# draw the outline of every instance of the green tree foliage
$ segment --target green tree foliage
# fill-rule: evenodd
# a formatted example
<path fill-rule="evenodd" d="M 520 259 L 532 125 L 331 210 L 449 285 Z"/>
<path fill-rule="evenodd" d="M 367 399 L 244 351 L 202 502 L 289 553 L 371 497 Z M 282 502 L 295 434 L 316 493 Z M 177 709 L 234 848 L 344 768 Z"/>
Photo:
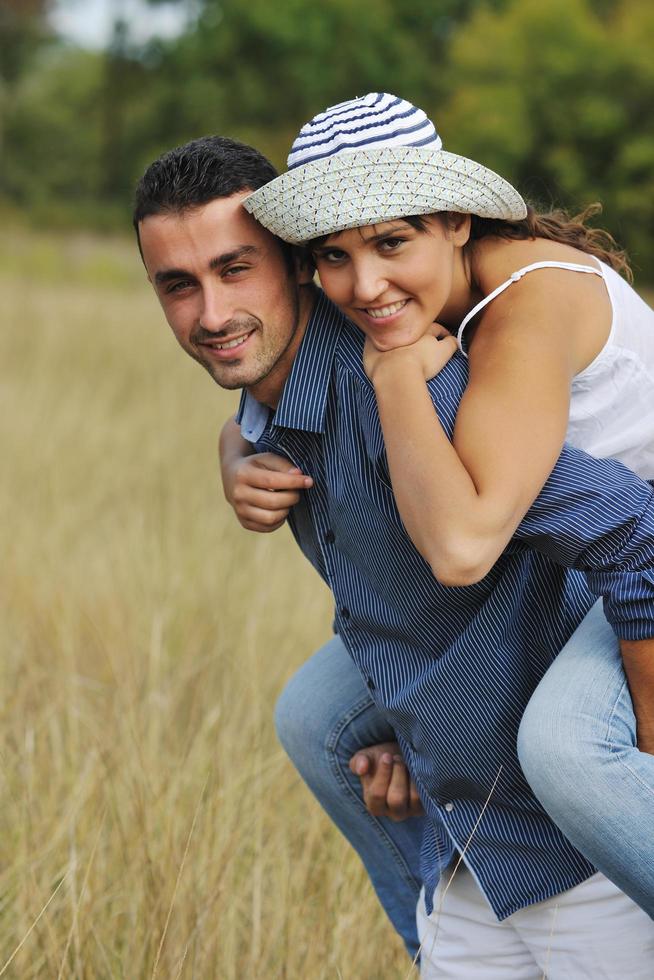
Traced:
<path fill-rule="evenodd" d="M 45 20 L 45 15 L 50 5 L 49 0 L 0 0 L 0 77 L 5 83 L 14 81 L 26 69 L 35 53 L 49 36 Z"/>
<path fill-rule="evenodd" d="M 204 133 L 222 132 L 255 144 L 283 168 L 289 145 L 300 124 L 329 104 L 372 90 L 393 90 L 423 106 L 436 121 L 447 148 L 474 156 L 514 180 L 529 198 L 541 204 L 562 204 L 575 211 L 598 199 L 605 205 L 604 222 L 629 249 L 645 272 L 654 236 L 654 60 L 651 56 L 654 8 L 648 0 L 402 0 L 286 0 L 278 5 L 265 0 L 193 0 L 197 16 L 179 38 L 135 48 L 126 23 L 117 22 L 108 50 L 91 54 L 51 43 L 43 26 L 48 0 L 0 0 L 0 30 L 22 39 L 0 70 L 3 152 L 0 193 L 28 209 L 52 213 L 53 205 L 85 220 L 90 213 L 116 207 L 126 223 L 133 182 L 146 164 L 163 149 Z M 153 6 L 182 0 L 150 0 Z"/>
<path fill-rule="evenodd" d="M 108 220 L 119 208 L 122 222 L 134 175 L 134 160 L 141 142 L 139 122 L 141 104 L 136 95 L 143 66 L 114 52 L 100 53 L 56 47 L 44 50 L 37 63 L 12 86 L 11 98 L 6 101 L 3 123 L 5 147 L 0 175 L 0 192 L 14 204 L 33 213 L 38 220 L 61 219 L 83 224 Z"/>
<path fill-rule="evenodd" d="M 637 265 L 644 267 L 651 252 L 654 229 L 654 65 L 651 56 L 651 40 L 654 35 L 654 8 L 645 0 L 626 0 L 596 7 L 586 0 L 518 0 L 499 13 L 480 8 L 454 40 L 450 52 L 450 69 L 459 82 L 441 118 L 449 147 L 482 160 L 516 181 L 530 199 L 542 205 L 561 204 L 576 211 L 597 200 L 604 204 L 603 222 L 631 250 Z"/>
<path fill-rule="evenodd" d="M 355 5 L 349 0 L 287 0 L 282 4 L 272 4 L 267 0 L 206 0 L 196 28 L 176 44 L 160 49 L 160 84 L 157 94 L 160 139 L 169 143 L 193 133 L 222 130 L 258 143 L 281 166 L 298 124 L 310 118 L 319 108 L 371 90 L 399 91 L 417 101 L 441 101 L 448 87 L 444 64 L 447 43 L 454 25 L 473 6 L 475 1 L 435 0 L 359 0 Z"/>

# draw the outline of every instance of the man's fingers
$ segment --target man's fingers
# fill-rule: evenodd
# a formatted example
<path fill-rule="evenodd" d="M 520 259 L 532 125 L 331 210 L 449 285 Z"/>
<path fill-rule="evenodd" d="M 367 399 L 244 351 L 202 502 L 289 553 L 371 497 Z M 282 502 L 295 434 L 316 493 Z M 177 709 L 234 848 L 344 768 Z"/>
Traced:
<path fill-rule="evenodd" d="M 298 471 L 292 472 L 282 472 L 269 469 L 252 462 L 248 464 L 247 469 L 243 468 L 239 476 L 240 481 L 248 485 L 259 489 L 271 491 L 285 491 L 302 490 L 310 488 L 313 484 L 311 477 L 305 475 Z"/>
<path fill-rule="evenodd" d="M 295 491 L 280 491 L 272 492 L 247 486 L 234 488 L 234 503 L 237 510 L 250 507 L 266 511 L 287 511 L 299 501 L 299 493 Z"/>
<path fill-rule="evenodd" d="M 242 519 L 240 522 L 242 527 L 248 530 L 260 533 L 269 533 L 274 531 L 281 527 L 285 523 L 285 519 L 283 519 L 273 523 L 264 523 Z"/>
<path fill-rule="evenodd" d="M 375 769 L 377 763 L 383 754 L 395 755 L 399 753 L 399 747 L 397 742 L 386 742 L 375 744 L 359 750 L 350 758 L 349 767 L 354 774 L 359 776 L 372 775 Z"/>
<path fill-rule="evenodd" d="M 364 787 L 364 800 L 369 811 L 374 815 L 381 816 L 387 814 L 387 795 L 393 772 L 393 755 L 385 751 L 378 759 L 374 774 Z"/>
<path fill-rule="evenodd" d="M 350 771 L 357 776 L 362 777 L 367 775 L 371 772 L 372 766 L 372 762 L 368 755 L 365 751 L 359 751 L 350 760 L 349 765 Z"/>
<path fill-rule="evenodd" d="M 392 774 L 387 793 L 387 804 L 390 818 L 396 820 L 404 820 L 409 816 L 410 806 L 410 780 L 407 768 L 402 757 L 398 755 L 394 757 Z"/>
<path fill-rule="evenodd" d="M 266 489 L 304 489 L 310 487 L 313 483 L 311 477 L 302 473 L 300 469 L 286 459 L 271 453 L 263 453 L 248 458 L 248 468 L 257 473 L 257 478 L 263 482 L 255 484 Z"/>
<path fill-rule="evenodd" d="M 236 512 L 238 519 L 242 526 L 249 530 L 263 531 L 263 532 L 275 530 L 285 522 L 288 512 L 287 510 L 267 510 L 254 507 L 248 506 L 236 508 Z"/>

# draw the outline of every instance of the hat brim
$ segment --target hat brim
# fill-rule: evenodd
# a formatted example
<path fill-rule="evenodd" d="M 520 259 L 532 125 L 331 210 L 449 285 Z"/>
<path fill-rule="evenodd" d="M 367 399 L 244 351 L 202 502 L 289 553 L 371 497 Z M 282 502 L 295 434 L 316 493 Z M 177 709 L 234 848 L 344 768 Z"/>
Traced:
<path fill-rule="evenodd" d="M 381 147 L 340 153 L 290 170 L 256 191 L 244 200 L 244 206 L 261 224 L 277 236 L 290 243 L 301 244 L 320 236 L 401 217 L 447 211 L 469 213 L 489 218 L 521 220 L 527 213 L 525 202 L 512 185 L 488 168 L 457 154 L 425 147 Z"/>

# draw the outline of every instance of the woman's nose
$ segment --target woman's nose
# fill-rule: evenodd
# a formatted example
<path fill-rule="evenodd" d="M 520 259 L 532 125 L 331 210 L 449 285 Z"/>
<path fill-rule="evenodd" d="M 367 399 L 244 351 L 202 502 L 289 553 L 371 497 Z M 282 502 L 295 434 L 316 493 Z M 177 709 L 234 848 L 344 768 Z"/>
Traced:
<path fill-rule="evenodd" d="M 377 263 L 373 262 L 364 262 L 355 268 L 354 285 L 354 298 L 359 303 L 370 303 L 382 295 L 387 288 L 388 284 L 387 280 Z"/>

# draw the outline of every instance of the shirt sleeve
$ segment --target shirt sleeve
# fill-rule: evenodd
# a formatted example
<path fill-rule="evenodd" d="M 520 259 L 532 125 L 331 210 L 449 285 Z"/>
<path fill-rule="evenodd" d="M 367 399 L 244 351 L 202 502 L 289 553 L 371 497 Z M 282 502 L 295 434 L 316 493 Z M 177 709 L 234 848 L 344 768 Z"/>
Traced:
<path fill-rule="evenodd" d="M 606 616 L 619 638 L 631 640 L 654 638 L 654 488 L 616 460 L 595 458 L 566 444 L 545 486 L 517 529 L 515 538 L 550 557 L 558 563 L 582 571 L 592 592 L 603 597 Z"/>

